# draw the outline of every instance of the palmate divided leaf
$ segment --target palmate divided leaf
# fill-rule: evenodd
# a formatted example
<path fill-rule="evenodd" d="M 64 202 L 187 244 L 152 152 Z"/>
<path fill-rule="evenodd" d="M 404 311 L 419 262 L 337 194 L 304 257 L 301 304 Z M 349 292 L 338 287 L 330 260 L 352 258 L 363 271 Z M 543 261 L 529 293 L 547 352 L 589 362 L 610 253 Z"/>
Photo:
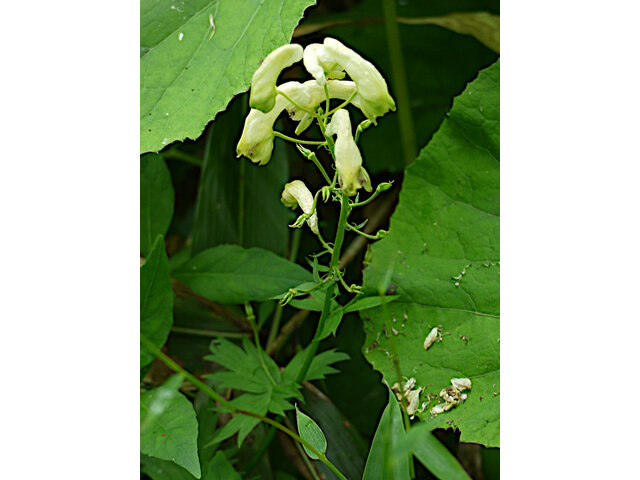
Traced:
<path fill-rule="evenodd" d="M 289 401 L 293 399 L 303 400 L 297 379 L 304 361 L 307 351 L 299 352 L 281 372 L 274 360 L 257 349 L 248 339 L 243 339 L 241 347 L 221 337 L 211 342 L 211 354 L 204 358 L 226 369 L 204 376 L 220 388 L 230 388 L 244 393 L 230 401 L 235 407 L 263 415 L 269 412 L 281 415 L 295 407 Z M 339 372 L 329 365 L 348 359 L 348 355 L 333 350 L 329 350 L 315 356 L 304 377 L 306 381 L 323 379 L 326 375 Z M 212 442 L 220 442 L 238 433 L 238 445 L 241 445 L 246 437 L 261 420 L 241 415 L 237 415 L 216 433 Z"/>

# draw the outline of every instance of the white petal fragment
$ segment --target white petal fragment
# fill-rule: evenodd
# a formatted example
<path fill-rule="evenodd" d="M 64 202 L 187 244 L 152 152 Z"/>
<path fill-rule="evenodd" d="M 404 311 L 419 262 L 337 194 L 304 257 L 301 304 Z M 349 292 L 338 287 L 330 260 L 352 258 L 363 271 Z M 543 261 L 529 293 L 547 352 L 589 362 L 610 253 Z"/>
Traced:
<path fill-rule="evenodd" d="M 438 336 L 438 328 L 434 327 L 429 333 L 426 337 L 423 345 L 425 350 L 426 350 L 437 340 Z"/>

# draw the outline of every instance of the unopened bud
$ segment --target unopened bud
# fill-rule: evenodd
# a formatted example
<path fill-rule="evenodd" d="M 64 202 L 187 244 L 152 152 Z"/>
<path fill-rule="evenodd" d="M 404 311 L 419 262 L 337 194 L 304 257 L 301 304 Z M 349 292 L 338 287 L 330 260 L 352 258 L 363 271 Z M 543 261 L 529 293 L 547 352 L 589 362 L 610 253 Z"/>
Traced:
<path fill-rule="evenodd" d="M 301 215 L 293 226 L 296 227 L 301 226 L 302 222 L 306 221 L 310 228 L 315 234 L 319 233 L 318 226 L 318 220 L 317 215 L 313 207 L 313 197 L 310 191 L 302 181 L 295 180 L 285 185 L 281 198 L 282 203 L 286 206 L 294 209 L 299 205 L 306 215 Z"/>
<path fill-rule="evenodd" d="M 383 192 L 390 189 L 392 187 L 392 183 L 394 182 L 383 182 L 378 185 L 376 189 L 379 192 Z"/>

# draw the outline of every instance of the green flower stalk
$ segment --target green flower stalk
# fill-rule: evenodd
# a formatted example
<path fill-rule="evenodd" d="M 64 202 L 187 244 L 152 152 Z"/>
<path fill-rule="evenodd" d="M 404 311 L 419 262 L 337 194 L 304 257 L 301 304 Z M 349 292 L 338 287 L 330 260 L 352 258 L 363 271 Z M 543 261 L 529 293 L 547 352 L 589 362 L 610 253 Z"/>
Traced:
<path fill-rule="evenodd" d="M 282 70 L 301 60 L 303 56 L 303 47 L 297 44 L 288 44 L 280 47 L 271 52 L 263 61 L 252 77 L 250 99 L 250 106 L 265 113 L 270 111 L 274 108 L 276 101 L 276 81 Z"/>
<path fill-rule="evenodd" d="M 359 188 L 364 188 L 368 193 L 372 191 L 370 179 L 368 174 L 362 165 L 362 157 L 352 135 L 350 118 L 347 110 L 341 109 L 334 113 L 331 121 L 325 130 L 328 134 L 337 136 L 335 143 L 335 163 L 338 174 L 338 179 L 343 192 L 348 196 L 353 196 Z"/>

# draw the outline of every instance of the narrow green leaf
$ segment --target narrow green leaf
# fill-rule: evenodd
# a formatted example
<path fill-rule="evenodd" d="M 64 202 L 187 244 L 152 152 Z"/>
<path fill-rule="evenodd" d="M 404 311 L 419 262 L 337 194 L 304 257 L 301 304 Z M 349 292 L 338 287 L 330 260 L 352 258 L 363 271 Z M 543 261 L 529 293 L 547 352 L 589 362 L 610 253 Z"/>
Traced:
<path fill-rule="evenodd" d="M 469 476 L 453 454 L 432 434 L 428 425 L 421 423 L 412 427 L 407 433 L 404 439 L 401 443 L 402 448 L 413 453 L 418 460 L 434 475 L 441 480 L 470 480 Z"/>
<path fill-rule="evenodd" d="M 301 412 L 296 406 L 296 415 L 298 431 L 299 435 L 312 446 L 321 453 L 325 454 L 327 447 L 327 442 L 323 432 L 313 419 Z M 315 459 L 319 458 L 316 454 L 311 451 L 303 444 L 305 451 L 310 458 Z"/>
<path fill-rule="evenodd" d="M 140 251 L 142 256 L 147 256 L 151 250 L 153 242 L 157 235 L 165 235 L 169 228 L 174 210 L 174 191 L 170 173 L 162 156 L 158 154 L 147 154 L 141 156 L 140 161 Z"/>
<path fill-rule="evenodd" d="M 165 344 L 173 323 L 173 293 L 169 273 L 169 265 L 165 250 L 163 237 L 159 235 L 156 240 L 150 254 L 140 269 L 140 331 L 159 348 Z M 143 367 L 151 362 L 156 356 L 141 345 L 140 367 Z"/>
<path fill-rule="evenodd" d="M 229 304 L 239 304 L 245 301 L 264 301 L 303 282 L 311 280 L 312 274 L 296 264 L 276 255 L 269 251 L 257 248 L 245 249 L 235 245 L 222 245 L 204 251 L 194 257 L 186 264 L 174 273 L 174 277 L 197 293 L 212 301 Z"/>
<path fill-rule="evenodd" d="M 344 310 L 341 308 L 339 308 L 329 314 L 325 320 L 322 330 L 316 335 L 316 340 L 321 340 L 327 337 L 332 334 L 335 335 L 336 332 L 339 325 L 342 320 Z"/>
<path fill-rule="evenodd" d="M 500 52 L 500 19 L 499 15 L 494 15 L 487 12 L 463 12 L 459 13 L 453 13 L 443 16 L 415 18 L 402 18 L 400 23 L 412 25 L 437 25 L 448 29 L 460 34 L 471 35 L 489 48 L 498 53 Z"/>
<path fill-rule="evenodd" d="M 173 141 L 198 137 L 208 123 L 224 108 L 234 95 L 248 89 L 253 74 L 267 54 L 290 40 L 293 30 L 307 7 L 313 4 L 314 0 L 245 0 L 240 2 L 229 0 L 185 0 L 181 2 L 142 0 L 141 5 L 141 103 L 140 112 L 141 152 L 157 151 Z"/>
<path fill-rule="evenodd" d="M 346 314 L 351 312 L 360 311 L 376 307 L 385 304 L 392 302 L 399 298 L 398 294 L 391 296 L 373 296 L 367 297 L 360 299 L 349 305 L 344 307 L 342 311 Z"/>
<path fill-rule="evenodd" d="M 228 459 L 223 451 L 219 450 L 208 465 L 207 473 L 204 480 L 241 480 L 242 478 L 240 474 L 236 471 L 231 463 Z"/>
<path fill-rule="evenodd" d="M 500 338 L 500 290 L 499 105 L 500 61 L 480 73 L 455 100 L 448 117 L 412 166 L 407 169 L 397 208 L 390 221 L 390 235 L 372 246 L 372 261 L 364 273 L 365 290 L 374 293 L 383 277 L 393 264 L 392 282 L 397 286 L 398 300 L 384 307 L 369 310 L 364 324 L 367 335 L 364 346 L 365 357 L 391 385 L 398 379 L 389 351 L 389 339 L 382 332 L 393 333 L 398 354 L 398 364 L 402 374 L 416 378 L 416 387 L 425 387 L 424 396 L 430 394 L 438 398 L 440 390 L 450 385 L 451 377 L 467 377 L 473 382 L 467 400 L 446 412 L 432 417 L 430 409 L 435 403 L 416 415 L 432 428 L 459 428 L 462 442 L 479 443 L 490 447 L 499 446 Z M 441 327 L 442 339 L 425 351 L 423 341 L 433 327 Z"/>
<path fill-rule="evenodd" d="M 140 394 L 140 444 L 141 452 L 150 456 L 171 461 L 183 467 L 198 479 L 201 474 L 197 445 L 198 431 L 198 425 L 195 412 L 192 405 L 178 390 L 183 378 L 178 375 L 173 375 L 162 387 Z"/>
<path fill-rule="evenodd" d="M 393 480 L 410 480 L 408 451 L 401 448 L 401 444 L 405 433 L 400 407 L 394 394 L 389 389 L 389 398 L 388 403 L 380 419 L 367 459 L 362 480 L 376 480 L 380 479 Z"/>

